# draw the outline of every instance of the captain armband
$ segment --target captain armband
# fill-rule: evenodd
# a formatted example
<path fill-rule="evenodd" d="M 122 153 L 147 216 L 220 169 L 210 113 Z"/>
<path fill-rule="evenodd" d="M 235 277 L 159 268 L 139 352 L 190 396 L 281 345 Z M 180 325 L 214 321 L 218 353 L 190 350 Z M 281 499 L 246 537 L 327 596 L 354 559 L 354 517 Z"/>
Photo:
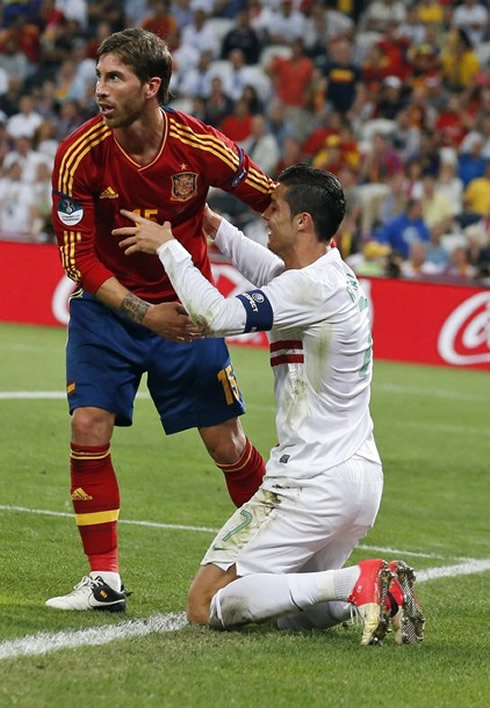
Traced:
<path fill-rule="evenodd" d="M 272 307 L 267 297 L 263 291 L 259 289 L 254 289 L 236 296 L 242 303 L 246 311 L 246 324 L 244 333 L 259 331 L 267 331 L 271 329 L 273 324 L 273 312 Z"/>

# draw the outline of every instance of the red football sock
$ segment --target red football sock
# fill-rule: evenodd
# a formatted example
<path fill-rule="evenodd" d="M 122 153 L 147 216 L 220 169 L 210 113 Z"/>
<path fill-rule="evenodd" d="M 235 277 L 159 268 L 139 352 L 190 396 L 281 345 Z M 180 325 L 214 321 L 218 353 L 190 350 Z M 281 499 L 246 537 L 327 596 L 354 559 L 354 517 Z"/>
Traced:
<path fill-rule="evenodd" d="M 82 446 L 71 443 L 71 494 L 75 515 L 85 554 L 87 554 L 91 571 L 107 571 L 118 572 L 117 531 L 117 520 L 119 513 L 120 501 L 118 485 L 110 455 L 110 445 L 100 446 Z"/>
<path fill-rule="evenodd" d="M 239 507 L 251 498 L 260 486 L 263 477 L 265 473 L 265 462 L 262 456 L 247 438 L 245 450 L 237 462 L 233 464 L 216 464 L 224 473 L 229 494 L 235 505 Z"/>

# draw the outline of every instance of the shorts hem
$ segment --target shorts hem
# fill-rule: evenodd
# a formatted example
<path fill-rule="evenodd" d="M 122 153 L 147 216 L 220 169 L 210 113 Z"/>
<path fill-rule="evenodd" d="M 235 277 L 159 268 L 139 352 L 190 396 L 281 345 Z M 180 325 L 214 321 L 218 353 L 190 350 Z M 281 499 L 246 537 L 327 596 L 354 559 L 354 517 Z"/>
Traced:
<path fill-rule="evenodd" d="M 172 434 L 185 431 L 189 429 L 215 426 L 242 415 L 247 411 L 243 408 L 239 409 L 236 409 L 215 417 L 204 420 L 197 420 L 189 417 L 182 419 L 180 416 L 178 420 L 165 421 L 161 417 L 161 422 L 166 434 Z"/>

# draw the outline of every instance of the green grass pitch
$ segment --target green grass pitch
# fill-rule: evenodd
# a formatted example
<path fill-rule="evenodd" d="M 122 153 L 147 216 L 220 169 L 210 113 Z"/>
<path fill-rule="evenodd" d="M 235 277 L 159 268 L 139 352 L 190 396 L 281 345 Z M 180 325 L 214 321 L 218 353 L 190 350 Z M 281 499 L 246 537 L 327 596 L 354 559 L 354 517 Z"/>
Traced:
<path fill-rule="evenodd" d="M 195 627 L 130 636 L 104 644 L 64 648 L 26 657 L 14 654 L 20 640 L 48 644 L 51 636 L 68 637 L 82 630 L 148 625 L 129 621 L 184 612 L 187 589 L 213 532 L 179 527 L 218 528 L 232 510 L 221 474 L 208 458 L 195 430 L 165 438 L 150 399 L 138 399 L 133 428 L 115 431 L 112 450 L 122 493 L 120 536 L 122 577 L 133 593 L 125 616 L 94 613 L 58 613 L 44 608 L 44 599 L 69 589 L 87 572 L 68 496 L 69 419 L 63 397 L 13 398 L 11 392 L 62 392 L 64 387 L 64 330 L 2 324 L 0 334 L 0 706 L 166 706 L 174 708 L 356 706 L 488 706 L 490 592 L 489 476 L 490 444 L 490 378 L 488 373 L 375 362 L 372 410 L 385 471 L 385 493 L 376 526 L 352 555 L 352 561 L 382 555 L 390 561 L 394 548 L 425 578 L 438 567 L 440 577 L 430 577 L 419 584 L 419 595 L 427 618 L 426 641 L 420 646 L 397 647 L 389 636 L 382 647 L 360 647 L 360 629 L 354 625 L 326 632 L 280 633 L 263 626 L 232 633 L 218 633 Z M 267 352 L 234 347 L 231 354 L 249 410 L 243 421 L 248 435 L 265 455 L 275 442 L 271 371 Z M 19 509 L 58 512 L 47 516 Z M 128 522 L 154 522 L 154 526 Z"/>

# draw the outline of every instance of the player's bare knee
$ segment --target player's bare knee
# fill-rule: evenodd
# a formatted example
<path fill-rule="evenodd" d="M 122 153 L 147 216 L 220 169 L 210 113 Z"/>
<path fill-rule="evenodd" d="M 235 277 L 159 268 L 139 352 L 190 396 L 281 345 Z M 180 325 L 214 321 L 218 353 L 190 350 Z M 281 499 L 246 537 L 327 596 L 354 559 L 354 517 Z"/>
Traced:
<path fill-rule="evenodd" d="M 108 443 L 111 437 L 115 418 L 114 414 L 99 408 L 91 407 L 76 408 L 71 418 L 72 440 L 75 444 L 86 445 L 102 445 Z"/>
<path fill-rule="evenodd" d="M 192 591 L 192 588 L 188 595 L 187 610 L 187 619 L 190 623 L 202 625 L 207 625 L 208 623 L 210 601 L 201 594 Z"/>
<path fill-rule="evenodd" d="M 210 455 L 217 464 L 234 464 L 239 460 L 244 451 L 246 444 L 246 437 L 239 420 L 235 418 L 219 425 L 200 429 L 200 433 L 204 443 Z"/>

